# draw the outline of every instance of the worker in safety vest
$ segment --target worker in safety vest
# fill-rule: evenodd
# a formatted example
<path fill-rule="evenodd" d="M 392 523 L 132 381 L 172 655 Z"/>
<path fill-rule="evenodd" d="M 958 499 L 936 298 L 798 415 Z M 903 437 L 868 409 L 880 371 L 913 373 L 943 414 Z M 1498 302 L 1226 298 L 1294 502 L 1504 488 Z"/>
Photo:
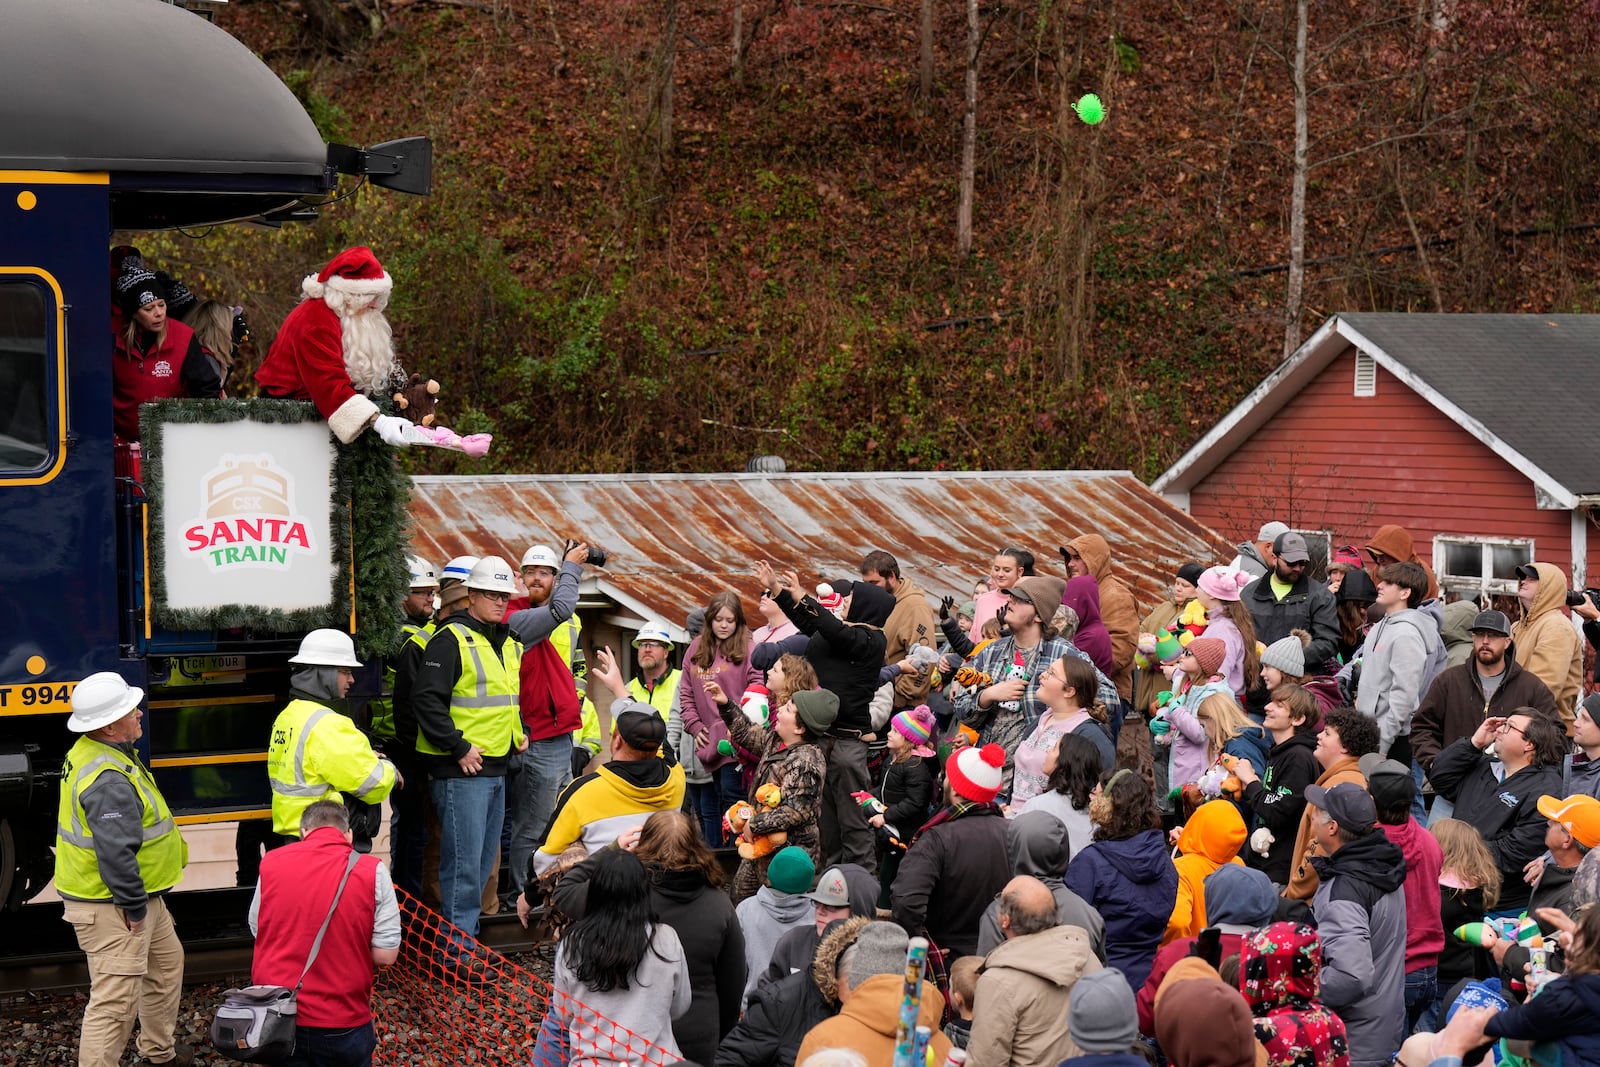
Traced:
<path fill-rule="evenodd" d="M 519 669 L 523 648 L 500 619 L 517 586 L 511 566 L 498 556 L 486 556 L 473 567 L 466 581 L 467 596 L 464 606 L 443 618 L 424 652 L 410 695 L 418 727 L 417 747 L 430 777 L 430 793 L 441 825 L 439 870 L 442 916 L 466 934 L 477 935 L 484 890 L 494 877 L 505 814 L 505 777 L 510 760 L 528 746 L 518 709 Z"/>
<path fill-rule="evenodd" d="M 439 587 L 433 616 L 429 623 L 404 643 L 395 666 L 394 695 L 396 738 L 416 759 L 417 724 L 411 702 L 411 691 L 426 647 L 443 619 L 465 608 L 468 592 L 464 582 L 480 558 L 474 555 L 452 557 L 439 570 Z M 393 873 L 397 884 L 421 898 L 424 904 L 436 912 L 442 908 L 438 879 L 440 826 L 432 802 L 429 780 L 424 764 L 418 762 L 411 777 L 414 791 L 420 798 L 423 811 L 420 865 L 413 864 L 410 858 L 397 858 Z M 485 915 L 498 911 L 497 887 L 491 886 L 485 888 L 481 906 Z M 416 856 L 416 843 L 407 830 L 401 842 Z"/>
<path fill-rule="evenodd" d="M 400 604 L 400 642 L 394 654 L 385 657 L 384 690 L 387 695 L 367 702 L 369 732 L 380 740 L 392 740 L 397 737 L 392 698 L 395 691 L 396 665 L 407 644 L 425 629 L 431 637 L 435 597 L 441 585 L 432 564 L 416 556 L 407 556 L 407 565 L 410 577 L 409 591 Z"/>
<path fill-rule="evenodd" d="M 379 805 L 401 779 L 392 763 L 378 755 L 352 720 L 334 707 L 342 701 L 354 680 L 353 669 L 360 667 L 350 636 L 335 629 L 316 629 L 304 636 L 297 655 L 288 660 L 299 667 L 291 676 L 291 699 L 273 723 L 268 751 L 267 769 L 272 795 L 273 828 L 276 833 L 298 838 L 302 812 L 318 799 L 340 799 L 345 793 L 366 804 Z"/>
<path fill-rule="evenodd" d="M 564 694 L 559 704 L 550 699 L 551 676 L 533 665 L 546 665 L 552 649 L 571 673 L 575 652 L 582 652 L 581 627 L 576 612 L 579 582 L 588 550 L 587 544 L 569 545 L 564 557 L 544 545 L 531 546 L 522 557 L 521 574 L 529 595 L 525 606 L 508 605 L 507 622 L 516 638 L 524 645 L 529 662 L 522 664 L 519 692 L 530 745 L 514 760 L 510 785 L 511 834 L 509 868 L 517 892 L 523 891 L 530 857 L 541 843 L 561 792 L 572 779 L 574 748 L 586 720 L 593 720 L 598 736 L 598 717 L 574 676 L 572 691 Z"/>
<path fill-rule="evenodd" d="M 415 895 L 419 894 L 426 836 L 425 827 L 426 810 L 422 799 L 427 791 L 426 776 L 415 767 L 415 721 L 408 708 L 399 709 L 398 667 L 409 649 L 415 649 L 414 662 L 434 630 L 433 612 L 440 583 L 433 564 L 417 556 L 407 556 L 410 588 L 401 602 L 401 642 L 395 653 L 385 657 L 384 688 L 387 696 L 368 702 L 369 728 L 386 756 L 395 763 L 403 779 L 390 797 L 390 848 L 393 879 Z M 420 636 L 422 645 L 413 644 Z"/>
<path fill-rule="evenodd" d="M 56 845 L 55 888 L 63 899 L 63 912 L 87 958 L 91 990 L 81 1029 L 78 1063 L 84 1067 L 115 1067 L 120 1064 L 136 1017 L 140 1024 L 137 1048 L 143 1062 L 187 1067 L 194 1059 L 193 1049 L 174 1040 L 183 977 L 184 953 L 165 903 L 165 894 L 180 882 L 188 849 L 152 776 L 137 755 L 135 744 L 142 735 L 142 691 L 111 671 L 84 678 L 73 691 L 68 729 L 80 736 L 67 754 L 61 782 Z"/>

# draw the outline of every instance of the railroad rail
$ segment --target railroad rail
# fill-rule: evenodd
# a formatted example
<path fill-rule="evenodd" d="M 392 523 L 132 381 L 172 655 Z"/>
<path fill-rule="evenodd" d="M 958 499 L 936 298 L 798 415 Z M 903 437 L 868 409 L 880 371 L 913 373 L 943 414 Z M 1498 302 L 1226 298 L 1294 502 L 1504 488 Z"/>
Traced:
<path fill-rule="evenodd" d="M 69 925 L 62 919 L 60 904 L 30 906 L 18 915 L 7 915 L 0 923 L 0 943 L 5 946 L 0 959 L 0 1011 L 20 998 L 68 993 L 89 988 L 89 977 L 83 953 L 78 950 Z M 253 890 L 241 889 L 173 894 L 168 900 L 181 934 L 198 930 L 210 930 L 209 935 L 185 936 L 185 985 L 219 981 L 248 980 L 254 944 L 245 920 Z M 522 927 L 514 910 L 482 918 L 478 941 L 501 954 L 533 951 L 546 936 L 542 915 L 536 913 L 527 930 Z"/>
<path fill-rule="evenodd" d="M 0 1013 L 21 999 L 87 990 L 89 981 L 84 955 L 78 948 L 69 924 L 63 919 L 61 903 L 31 904 L 16 912 L 0 912 Z M 254 889 L 242 888 L 175 892 L 166 898 L 185 950 L 185 985 L 248 978 L 254 945 L 246 921 Z M 513 908 L 481 919 L 478 942 L 504 955 L 532 951 L 549 938 L 540 909 L 536 910 L 528 928 L 522 928 Z M 735 849 L 716 849 L 716 853 L 729 882 L 740 861 Z"/>

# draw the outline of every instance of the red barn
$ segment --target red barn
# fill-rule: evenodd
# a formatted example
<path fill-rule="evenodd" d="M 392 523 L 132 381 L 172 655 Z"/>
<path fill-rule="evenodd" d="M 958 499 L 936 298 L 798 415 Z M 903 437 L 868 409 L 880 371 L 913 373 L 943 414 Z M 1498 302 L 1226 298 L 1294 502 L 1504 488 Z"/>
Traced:
<path fill-rule="evenodd" d="M 1261 523 L 1276 519 L 1334 545 L 1361 546 L 1379 525 L 1398 522 L 1414 535 L 1418 556 L 1431 563 L 1442 586 L 1465 594 L 1515 593 L 1514 567 L 1532 559 L 1559 565 L 1581 587 L 1585 582 L 1591 512 L 1600 499 L 1600 316 L 1347 313 L 1332 318 L 1152 485 L 1202 524 L 1240 541 L 1253 539 Z"/>

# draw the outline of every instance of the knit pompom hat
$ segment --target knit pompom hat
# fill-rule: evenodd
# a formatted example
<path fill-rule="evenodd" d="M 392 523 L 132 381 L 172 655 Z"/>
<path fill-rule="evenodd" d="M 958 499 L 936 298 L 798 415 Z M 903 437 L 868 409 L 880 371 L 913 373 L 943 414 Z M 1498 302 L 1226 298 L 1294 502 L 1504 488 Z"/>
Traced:
<path fill-rule="evenodd" d="M 913 750 L 916 755 L 925 758 L 935 755 L 929 743 L 937 726 L 931 710 L 925 704 L 896 714 L 891 721 L 891 727 L 913 745 Z"/>
<path fill-rule="evenodd" d="M 1220 672 L 1227 650 L 1226 644 L 1219 638 L 1200 637 L 1190 642 L 1185 651 L 1194 656 L 1201 670 L 1201 676 L 1208 678 Z"/>
<path fill-rule="evenodd" d="M 1196 584 L 1199 590 L 1219 601 L 1238 601 L 1244 588 L 1252 579 L 1250 575 L 1242 571 L 1227 567 L 1217 566 L 1205 570 Z"/>
<path fill-rule="evenodd" d="M 1002 786 L 1005 751 L 1000 745 L 990 743 L 978 748 L 967 747 L 960 750 L 947 764 L 947 775 L 952 790 L 959 796 L 967 800 L 980 803 L 993 801 Z"/>

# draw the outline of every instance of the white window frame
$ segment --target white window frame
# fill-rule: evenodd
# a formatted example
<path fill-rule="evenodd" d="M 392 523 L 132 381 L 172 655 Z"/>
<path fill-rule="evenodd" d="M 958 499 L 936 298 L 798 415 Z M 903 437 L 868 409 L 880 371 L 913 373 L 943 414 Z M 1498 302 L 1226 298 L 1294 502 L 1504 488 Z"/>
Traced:
<path fill-rule="evenodd" d="M 1498 547 L 1526 549 L 1529 563 L 1536 559 L 1534 538 L 1527 538 L 1438 534 L 1433 539 L 1433 563 L 1436 579 L 1441 588 L 1476 595 L 1481 602 L 1487 602 L 1487 597 L 1497 595 L 1516 595 L 1518 582 L 1514 579 L 1497 579 L 1492 577 L 1492 549 Z M 1445 567 L 1445 550 L 1447 545 L 1466 546 L 1477 546 L 1481 548 L 1480 572 L 1477 576 L 1448 574 Z"/>
<path fill-rule="evenodd" d="M 1374 397 L 1376 394 L 1377 366 L 1375 359 L 1369 354 L 1358 350 L 1355 359 L 1353 390 L 1353 396 L 1360 398 Z"/>

